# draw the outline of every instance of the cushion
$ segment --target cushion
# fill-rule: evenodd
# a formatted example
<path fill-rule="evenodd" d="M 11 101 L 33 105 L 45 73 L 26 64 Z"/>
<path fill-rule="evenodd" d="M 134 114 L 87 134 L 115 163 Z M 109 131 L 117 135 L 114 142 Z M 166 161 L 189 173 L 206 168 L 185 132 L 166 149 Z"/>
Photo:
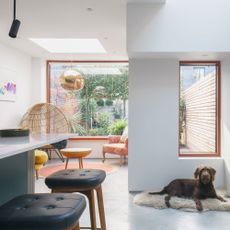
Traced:
<path fill-rule="evenodd" d="M 39 169 L 43 168 L 43 164 L 35 164 L 35 170 L 41 170 Z"/>
<path fill-rule="evenodd" d="M 85 187 L 83 188 L 89 187 L 93 187 L 101 184 L 104 180 L 106 176 L 106 175 L 105 171 L 97 169 L 79 169 L 73 170 L 75 169 L 71 169 L 67 170 L 61 170 L 52 174 L 47 177 L 46 176 L 45 182 L 48 187 L 52 189 L 53 188 L 63 188 L 61 187 L 70 188 L 80 188 Z"/>
<path fill-rule="evenodd" d="M 111 149 L 112 152 L 112 149 L 116 149 L 114 148 L 118 149 L 122 149 L 126 147 L 125 146 L 123 143 L 114 143 L 110 144 L 104 144 L 103 147 L 107 149 Z"/>
<path fill-rule="evenodd" d="M 128 126 L 126 126 L 126 128 L 124 130 L 120 139 L 120 143 L 124 143 L 125 141 L 128 137 Z"/>
<path fill-rule="evenodd" d="M 57 143 L 52 143 L 53 148 L 57 149 L 61 149 L 66 148 L 67 144 L 67 140 L 62 140 L 64 141 L 55 142 Z"/>
<path fill-rule="evenodd" d="M 5 230 L 11 230 L 15 229 L 26 230 L 42 230 L 46 229 L 53 230 L 63 230 L 74 226 L 78 221 L 86 206 L 86 202 L 84 196 L 77 194 L 69 194 L 57 193 L 55 194 L 28 194 L 17 197 L 6 203 L 0 207 L 0 229 Z"/>
<path fill-rule="evenodd" d="M 104 144 L 103 147 L 103 152 L 122 155 L 128 155 L 128 150 L 125 144 L 123 143 L 114 143 L 112 144 Z"/>
<path fill-rule="evenodd" d="M 35 155 L 35 164 L 43 164 L 47 162 L 48 160 L 48 156 L 46 152 L 41 150 L 36 150 L 34 151 Z"/>

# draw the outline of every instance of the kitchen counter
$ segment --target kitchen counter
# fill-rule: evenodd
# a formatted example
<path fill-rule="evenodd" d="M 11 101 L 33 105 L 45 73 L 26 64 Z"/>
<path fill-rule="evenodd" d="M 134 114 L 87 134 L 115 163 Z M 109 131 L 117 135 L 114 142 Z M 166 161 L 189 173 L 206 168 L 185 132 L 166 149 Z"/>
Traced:
<path fill-rule="evenodd" d="M 61 141 L 67 139 L 72 138 L 76 136 L 76 134 L 72 134 L 71 133 L 67 134 L 44 134 L 40 135 L 38 134 L 32 135 L 25 137 L 10 137 L 0 138 L 0 159 L 12 156 L 38 148 L 45 145 Z"/>
<path fill-rule="evenodd" d="M 0 138 L 0 201 L 0 205 L 19 195 L 30 193 L 34 193 L 34 180 L 35 176 L 34 171 L 34 149 L 41 147 L 45 145 L 50 144 L 71 138 L 77 135 L 68 133 L 66 134 L 51 134 L 35 135 L 31 135 L 27 137 L 10 137 Z"/>

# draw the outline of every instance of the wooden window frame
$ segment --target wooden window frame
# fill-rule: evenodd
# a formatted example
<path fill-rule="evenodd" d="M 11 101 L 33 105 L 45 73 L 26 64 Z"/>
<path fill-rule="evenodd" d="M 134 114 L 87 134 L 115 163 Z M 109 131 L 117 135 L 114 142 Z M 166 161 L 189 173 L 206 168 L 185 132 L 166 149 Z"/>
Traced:
<path fill-rule="evenodd" d="M 129 63 L 128 60 L 119 60 L 121 61 L 115 60 L 102 60 L 98 61 L 92 60 L 47 60 L 46 63 L 46 102 L 49 103 L 50 103 L 50 71 L 49 64 L 52 63 Z"/>
<path fill-rule="evenodd" d="M 179 157 L 220 157 L 221 155 L 221 142 L 220 138 L 221 134 L 221 123 L 220 125 L 221 117 L 221 62 L 219 61 L 180 61 L 179 64 L 179 71 L 182 65 L 198 65 L 215 64 L 217 68 L 217 74 L 216 81 L 217 79 L 216 90 L 217 90 L 216 97 L 216 145 L 216 152 L 212 152 L 204 153 L 200 152 L 194 153 L 180 153 L 180 148 L 179 137 L 180 133 L 178 131 L 178 152 Z M 180 75 L 179 73 L 179 102 L 180 100 Z M 179 120 L 179 112 L 178 114 L 178 122 Z M 180 108 L 178 111 L 180 112 Z M 180 123 L 178 123 L 179 127 Z"/>
<path fill-rule="evenodd" d="M 94 61 L 96 60 L 47 60 L 46 63 L 46 102 L 49 103 L 50 103 L 50 69 L 49 67 L 51 63 L 129 63 L 129 61 L 127 60 L 106 60 Z M 70 140 L 82 140 L 89 141 L 104 140 L 108 140 L 108 137 L 106 136 L 78 136 L 80 137 L 70 138 Z"/>

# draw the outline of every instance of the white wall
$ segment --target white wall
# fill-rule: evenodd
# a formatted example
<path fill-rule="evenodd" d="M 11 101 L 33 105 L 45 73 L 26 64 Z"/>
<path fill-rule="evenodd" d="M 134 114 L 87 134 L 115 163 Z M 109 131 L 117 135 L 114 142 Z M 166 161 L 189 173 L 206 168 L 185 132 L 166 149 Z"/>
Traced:
<path fill-rule="evenodd" d="M 129 58 L 131 54 L 146 52 L 146 53 L 157 52 L 206 52 L 224 52 L 230 50 L 230 22 L 229 18 L 230 0 L 225 0 L 167 0 L 165 4 L 128 4 L 127 11 L 127 43 Z"/>
<path fill-rule="evenodd" d="M 130 59 L 130 68 L 129 81 L 130 85 L 129 106 L 129 190 L 134 191 L 150 189 L 158 189 L 168 183 L 171 179 L 185 177 L 192 177 L 195 168 L 201 164 L 214 166 L 217 171 L 217 175 L 215 184 L 219 187 L 224 187 L 225 169 L 226 172 L 230 164 L 230 159 L 224 168 L 224 158 L 204 158 L 178 159 L 178 113 L 179 61 L 175 58 L 179 56 L 182 60 L 190 54 L 195 60 L 201 58 L 203 51 L 212 54 L 211 58 L 230 51 L 230 21 L 228 17 L 230 5 L 230 1 L 226 0 L 192 0 L 188 1 L 180 0 L 167 0 L 165 4 L 139 4 L 129 3 L 127 7 L 127 41 L 128 55 Z M 229 123 L 230 108 L 228 104 L 224 111 L 225 117 L 223 124 L 223 157 L 228 158 L 229 156 L 230 146 L 228 141 L 230 136 L 229 132 L 230 122 Z M 226 87 L 225 85 L 223 104 L 227 104 L 229 100 L 229 94 L 230 80 L 225 78 Z M 230 72 L 230 63 L 226 64 L 227 72 Z M 226 174 L 226 181 L 230 179 L 230 174 Z M 166 57 L 170 59 L 160 59 L 160 57 Z M 210 56 L 202 58 L 208 59 Z"/>
<path fill-rule="evenodd" d="M 39 103 L 47 102 L 46 101 L 46 62 L 44 59 L 40 58 L 32 58 L 32 63 L 31 67 L 32 71 L 32 80 L 33 78 L 32 85 L 32 91 L 33 91 L 31 100 L 32 98 L 33 105 Z"/>
<path fill-rule="evenodd" d="M 4 101 L 0 101 L 0 129 L 9 128 L 13 128 L 17 127 L 23 115 L 31 104 L 31 60 L 30 56 L 23 53 L 12 48 L 6 46 L 0 43 L 0 69 L 3 74 L 0 78 L 5 78 L 5 76 L 11 80 L 15 81 L 17 85 L 17 98 L 15 102 Z"/>
<path fill-rule="evenodd" d="M 130 59 L 129 87 L 129 191 L 136 191 L 154 189 L 159 189 L 173 179 L 178 178 L 189 178 L 193 177 L 193 173 L 198 166 L 202 164 L 213 166 L 217 171 L 216 186 L 220 187 L 224 186 L 224 166 L 223 159 L 218 158 L 212 159 L 203 158 L 183 159 L 178 159 L 178 114 L 179 82 L 179 64 L 178 60 L 136 59 Z"/>
<path fill-rule="evenodd" d="M 32 80 L 33 78 L 31 87 L 33 94 L 32 92 L 31 98 L 34 104 L 42 102 L 41 101 L 41 87 L 46 87 L 44 86 L 46 85 L 42 86 L 41 75 L 42 77 L 42 63 L 40 58 L 32 58 L 31 62 L 32 78 Z"/>
<path fill-rule="evenodd" d="M 222 147 L 221 145 L 222 153 L 222 154 L 225 160 L 225 180 L 227 189 L 229 194 L 230 194 L 230 58 L 226 60 L 222 61 L 222 73 L 221 77 L 222 81 L 221 87 L 222 85 L 222 105 L 221 103 L 222 111 L 222 120 L 221 124 L 222 132 L 221 139 Z"/>

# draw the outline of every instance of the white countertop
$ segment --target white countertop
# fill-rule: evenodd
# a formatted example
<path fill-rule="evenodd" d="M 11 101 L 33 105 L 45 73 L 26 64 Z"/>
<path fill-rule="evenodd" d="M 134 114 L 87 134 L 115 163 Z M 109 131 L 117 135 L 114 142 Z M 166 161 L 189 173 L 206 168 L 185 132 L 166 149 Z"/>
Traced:
<path fill-rule="evenodd" d="M 29 151 L 40 147 L 45 145 L 50 144 L 71 138 L 76 136 L 76 134 L 68 133 L 66 134 L 41 134 L 43 135 L 38 134 L 34 135 L 34 134 L 27 137 L 10 137 L 0 138 L 0 159 L 15 155 L 20 153 Z"/>

